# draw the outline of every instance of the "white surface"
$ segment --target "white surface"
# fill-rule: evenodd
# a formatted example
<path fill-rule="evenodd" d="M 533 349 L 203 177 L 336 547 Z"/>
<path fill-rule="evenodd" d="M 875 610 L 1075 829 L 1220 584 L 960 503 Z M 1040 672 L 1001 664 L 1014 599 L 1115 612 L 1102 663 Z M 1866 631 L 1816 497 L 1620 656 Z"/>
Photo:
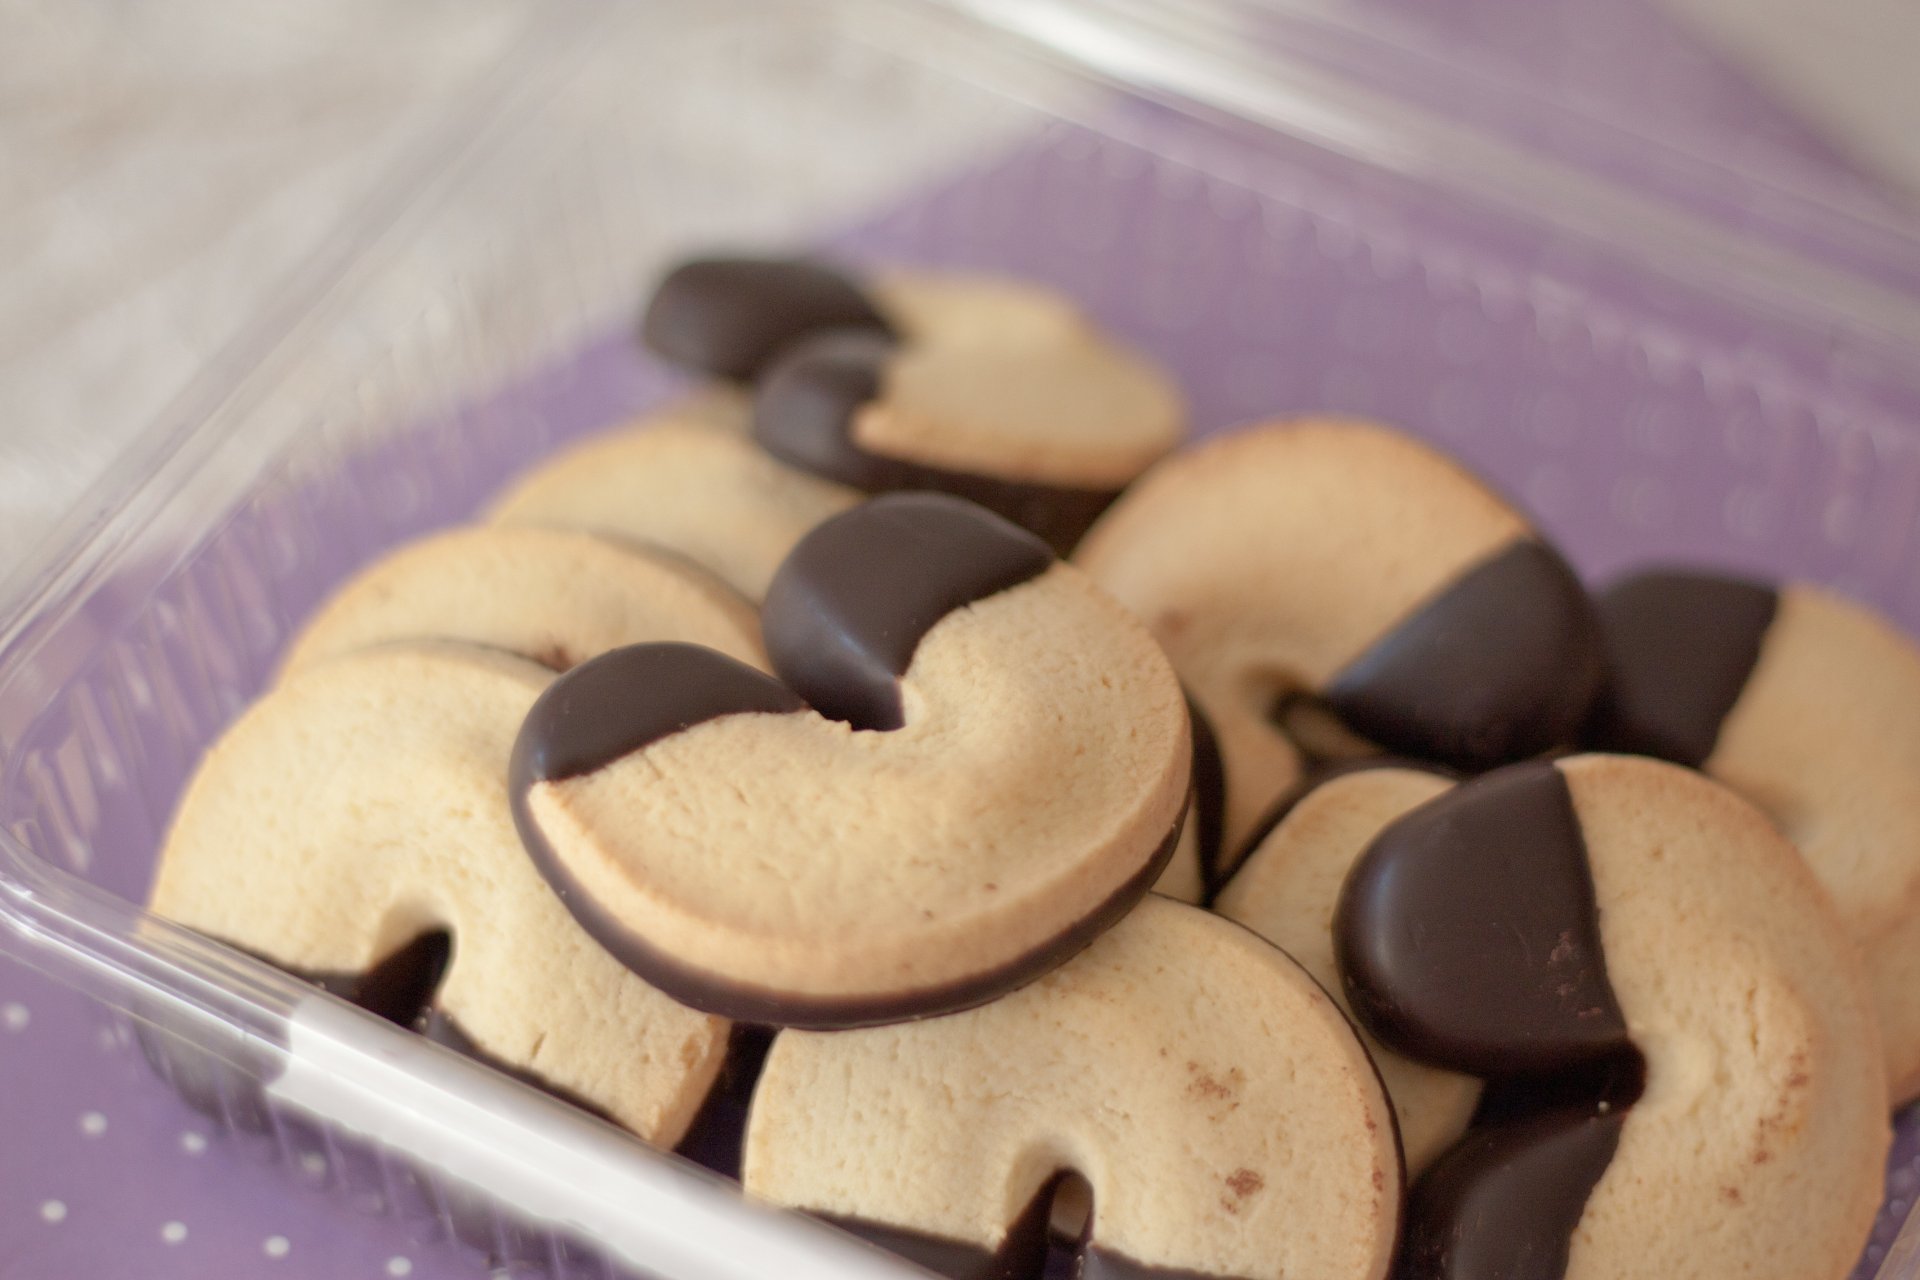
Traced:
<path fill-rule="evenodd" d="M 455 98 L 511 53 L 534 0 L 286 0 L 266 7 L 239 0 L 178 0 L 147 6 L 95 0 L 0 0 L 0 547 L 25 548 L 204 364 L 245 328 L 278 284 L 367 193 L 373 181 Z M 1859 157 L 1920 189 L 1920 0 L 1661 0 L 1749 66 Z M 371 300 L 363 332 L 418 310 L 419 292 L 400 286 Z"/>
<path fill-rule="evenodd" d="M 1920 0 L 1661 0 L 1676 16 L 1696 29 L 1860 161 L 1910 190 L 1920 194 Z"/>
<path fill-rule="evenodd" d="M 0 440 L 0 546 L 17 548 L 64 510 L 81 488 L 244 322 L 272 287 L 363 194 L 372 178 L 445 98 L 500 56 L 521 17 L 522 0 L 314 0 L 257 7 L 240 0 L 177 0 L 151 6 L 0 0 Z"/>
<path fill-rule="evenodd" d="M 724 185 L 681 182 L 657 203 L 717 240 L 764 244 L 783 227 L 832 224 L 885 189 L 937 171 L 985 140 L 976 115 L 913 101 L 873 122 L 857 150 L 834 146 L 834 133 L 764 128 L 755 113 L 771 108 L 700 71 L 718 51 L 702 44 L 732 11 L 725 0 L 539 10 L 535 0 L 278 0 L 175 0 L 151 7 L 96 0 L 0 0 L 0 528 L 0 548 L 25 549 L 217 353 L 242 336 L 284 284 L 413 151 L 499 105 L 498 85 L 525 86 L 530 66 L 565 68 L 570 40 L 591 43 L 595 72 L 572 80 L 530 109 L 544 130 L 537 145 L 631 163 L 573 166 L 577 180 L 637 183 L 691 157 L 717 171 L 768 172 L 785 195 L 773 204 L 732 199 L 693 215 L 684 205 L 725 192 Z M 272 417 L 303 425 L 371 367 L 421 366 L 462 386 L 406 386 L 408 395 L 461 395 L 508 375 L 579 320 L 576 298 L 541 287 L 570 273 L 541 271 L 541 257 L 606 251 L 571 239 L 565 211 L 589 207 L 593 191 L 527 190 L 525 165 L 488 167 L 456 206 L 358 288 L 322 334 L 305 337 L 296 369 L 278 384 Z M 382 388 L 364 383 L 347 429 L 376 429 L 406 409 L 376 402 Z M 773 65 L 759 84 L 772 104 L 791 101 L 796 90 Z M 608 261 L 609 289 L 639 289 L 632 261 Z M 549 236 L 527 237 L 522 225 L 534 209 L 549 211 Z M 818 74 L 803 58 L 787 75 Z M 456 338 L 460 365 L 445 358 Z"/>

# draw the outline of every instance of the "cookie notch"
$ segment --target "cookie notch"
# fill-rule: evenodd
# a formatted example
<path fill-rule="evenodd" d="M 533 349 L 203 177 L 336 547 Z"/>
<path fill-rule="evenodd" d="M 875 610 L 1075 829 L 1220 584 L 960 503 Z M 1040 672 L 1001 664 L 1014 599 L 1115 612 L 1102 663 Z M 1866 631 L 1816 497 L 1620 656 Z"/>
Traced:
<path fill-rule="evenodd" d="M 785 684 L 695 647 L 636 646 L 603 656 L 556 681 L 529 716 L 515 748 L 511 788 L 516 823 L 534 863 L 584 927 L 624 963 L 685 1003 L 748 1022 L 838 1028 L 948 1011 L 989 999 L 1066 960 L 1144 895 L 1171 855 L 1187 793 L 1190 750 L 1178 686 L 1148 636 L 1033 537 L 949 495 L 899 494 L 875 499 L 810 533 L 775 577 L 764 620 L 769 652 Z M 1023 729 L 1058 720 L 1093 810 L 1075 845 L 1009 825 L 977 840 L 979 798 L 1001 788 L 1031 796 L 1040 750 Z M 1121 664 L 1112 677 L 1073 653 L 1051 684 L 995 668 L 1015 660 L 1007 636 L 1039 637 L 1067 649 L 1084 641 Z M 840 798 L 904 786 L 935 789 L 886 825 L 815 802 L 822 760 L 832 765 Z M 746 857 L 777 901 L 747 903 L 712 860 Z M 1133 743 L 1097 754 L 1088 747 L 1119 717 L 1134 724 Z M 669 814 L 709 814 L 724 835 L 706 839 Z M 1036 832 L 1060 833 L 1066 814 L 1037 819 Z M 742 759 L 756 762 L 751 784 L 733 783 Z M 970 710 L 984 696 L 1006 725 Z M 917 722 L 902 693 L 914 689 L 924 712 Z"/>

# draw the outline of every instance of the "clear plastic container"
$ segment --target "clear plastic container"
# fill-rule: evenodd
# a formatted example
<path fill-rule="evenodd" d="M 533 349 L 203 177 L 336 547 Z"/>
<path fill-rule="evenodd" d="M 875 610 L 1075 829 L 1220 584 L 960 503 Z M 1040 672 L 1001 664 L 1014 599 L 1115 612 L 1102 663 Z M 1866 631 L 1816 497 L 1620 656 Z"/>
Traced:
<path fill-rule="evenodd" d="M 286 636 L 334 584 L 387 545 L 467 516 L 530 460 L 676 391 L 629 336 L 646 281 L 678 252 L 715 243 L 813 245 L 856 260 L 995 267 L 1052 282 L 1180 372 L 1202 431 L 1260 415 L 1324 409 L 1378 415 L 1435 439 L 1519 497 L 1591 575 L 1651 557 L 1696 559 L 1837 584 L 1920 632 L 1920 248 L 1898 225 L 1795 196 L 1795 246 L 1690 202 L 1488 135 L 1291 48 L 1303 29 L 1337 44 L 1352 34 L 1270 6 L 925 2 L 788 4 L 722 0 L 697 7 L 557 4 L 285 288 L 280 302 L 155 425 L 3 596 L 0 638 L 0 948 L 114 1009 L 230 1136 L 288 1164 L 317 1145 L 341 1171 L 333 1195 L 377 1186 L 388 1212 L 432 1219 L 491 1254 L 570 1275 L 884 1277 L 904 1270 L 812 1223 L 743 1206 L 727 1186 L 522 1087 L 139 911 L 167 814 L 201 750 L 261 687 Z M 1920 1229 L 1899 1235 L 1920 1155 L 1911 1115 L 1899 1127 L 1895 1190 L 1860 1275 L 1920 1278 Z"/>

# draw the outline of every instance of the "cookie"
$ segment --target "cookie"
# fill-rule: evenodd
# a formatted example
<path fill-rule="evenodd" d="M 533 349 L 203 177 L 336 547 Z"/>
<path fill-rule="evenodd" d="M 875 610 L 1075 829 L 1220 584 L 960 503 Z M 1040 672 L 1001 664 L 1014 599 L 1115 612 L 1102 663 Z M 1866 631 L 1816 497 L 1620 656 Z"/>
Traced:
<path fill-rule="evenodd" d="M 1362 1025 L 1394 1052 L 1450 1070 L 1492 1078 L 1472 1134 L 1428 1167 L 1409 1200 L 1405 1276 L 1457 1279 L 1520 1275 L 1840 1280 L 1854 1266 L 1876 1216 L 1889 1140 L 1885 1075 L 1867 981 L 1830 905 L 1793 847 L 1745 800 L 1693 771 L 1645 758 L 1594 755 L 1515 765 L 1467 783 L 1390 824 L 1355 865 L 1336 910 L 1336 954 L 1350 1004 Z"/>
<path fill-rule="evenodd" d="M 778 571 L 762 615 L 768 651 L 780 681 L 697 646 L 643 645 L 614 651 L 561 676 L 532 710 L 515 751 L 512 788 L 523 837 L 548 879 L 595 938 L 651 982 L 692 1006 L 748 1021 L 812 1027 L 859 1025 L 940 1012 L 987 1000 L 1064 961 L 1133 905 L 1164 868 L 1187 797 L 1191 749 L 1181 689 L 1152 637 L 1075 568 L 1056 562 L 1040 541 L 981 509 L 946 495 L 902 494 L 873 499 L 811 532 Z"/>
<path fill-rule="evenodd" d="M 964 496 L 1037 533 L 1063 555 L 1122 488 L 1175 445 L 1184 430 L 1184 406 L 1172 381 L 1145 357 L 1102 335 L 1063 298 L 1033 286 L 986 277 L 901 275 L 875 290 L 883 310 L 895 318 L 894 331 L 823 329 L 793 345 L 759 378 L 753 408 L 754 436 L 770 453 L 801 469 L 865 491 L 936 490 Z"/>
<path fill-rule="evenodd" d="M 295 672 L 252 707 L 211 749 L 189 784 L 166 841 L 150 902 L 157 913 L 346 995 L 396 1021 L 420 1020 L 427 1034 L 590 1106 L 649 1141 L 666 1147 L 679 1139 L 719 1071 L 729 1035 L 725 1021 L 686 1009 L 648 986 L 595 944 L 554 898 L 525 855 L 514 828 L 505 782 L 514 735 L 553 673 L 516 656 L 453 643 L 393 644 L 343 655 Z"/>
<path fill-rule="evenodd" d="M 782 350 L 811 332 L 831 329 L 891 334 L 891 326 L 858 284 L 825 263 L 801 258 L 718 256 L 689 260 L 672 268 L 654 289 L 641 324 L 644 343 L 669 361 L 713 378 L 751 383 Z"/>
<path fill-rule="evenodd" d="M 750 664 L 764 666 L 757 613 L 748 601 L 709 573 L 676 555 L 587 533 L 531 527 L 485 526 L 439 533 L 405 545 L 352 577 L 311 619 L 290 646 L 282 667 L 283 676 L 334 654 L 397 640 L 438 638 L 467 641 L 519 654 L 558 672 L 611 648 L 652 639 L 702 644 Z"/>
<path fill-rule="evenodd" d="M 1598 631 L 1589 602 L 1569 566 L 1516 511 L 1450 460 L 1403 434 L 1362 422 L 1316 419 L 1254 425 L 1170 459 L 1141 479 L 1089 533 L 1075 560 L 1150 626 L 1213 725 L 1225 766 L 1226 844 L 1236 846 L 1301 773 L 1302 752 L 1280 723 L 1295 705 L 1329 712 L 1354 733 L 1394 753 L 1476 770 L 1572 741 L 1601 678 Z"/>
<path fill-rule="evenodd" d="M 1613 585 L 1598 601 L 1608 649 L 1610 683 L 1590 738 L 1598 747 L 1654 755 L 1700 768 L 1760 805 L 1799 848 L 1864 954 L 1884 1037 L 1893 1102 L 1920 1095 L 1920 653 L 1904 635 L 1865 608 L 1809 585 L 1774 587 L 1694 570 L 1644 572 Z"/>
<path fill-rule="evenodd" d="M 523 475 L 493 506 L 489 518 L 493 523 L 577 528 L 598 531 L 679 552 L 757 603 L 781 560 L 810 528 L 859 501 L 859 493 L 788 467 L 765 454 L 747 438 L 681 412 L 640 422 L 584 441 Z"/>
<path fill-rule="evenodd" d="M 1442 774 L 1402 764 L 1344 770 L 1291 798 L 1219 893 L 1213 910 L 1244 925 L 1288 953 L 1345 1008 L 1335 957 L 1333 927 L 1336 904 L 1349 870 L 1379 832 L 1408 811 L 1448 791 L 1453 783 Z M 1478 1078 L 1433 1068 L 1389 1052 L 1362 1033 L 1396 1113 L 1408 1174 L 1415 1177 L 1465 1132 L 1482 1090 Z"/>
<path fill-rule="evenodd" d="M 751 1196 L 827 1218 L 954 1280 L 1038 1280 L 1049 1201 L 1062 1173 L 1075 1170 L 1091 1187 L 1091 1227 L 1081 1249 L 1087 1277 L 1375 1280 L 1387 1274 L 1396 1234 L 1401 1182 L 1390 1111 L 1363 1049 L 1328 996 L 1288 957 L 1241 928 L 1187 905 L 1151 896 L 1079 956 L 1026 988 L 969 1012 L 914 1023 L 831 1034 L 788 1031 L 778 1035 L 755 1093 L 746 1138 L 743 1185 Z"/>

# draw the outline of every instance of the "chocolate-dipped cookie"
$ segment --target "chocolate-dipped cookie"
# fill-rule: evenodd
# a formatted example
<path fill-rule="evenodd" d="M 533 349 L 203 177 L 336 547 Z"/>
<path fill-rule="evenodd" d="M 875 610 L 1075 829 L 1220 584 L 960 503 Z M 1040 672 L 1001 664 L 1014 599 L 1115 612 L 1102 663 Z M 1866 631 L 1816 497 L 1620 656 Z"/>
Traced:
<path fill-rule="evenodd" d="M 1473 1132 L 1429 1167 L 1411 1194 L 1403 1274 L 1411 1280 L 1493 1280 L 1497 1277 L 1745 1277 L 1749 1280 L 1839 1280 L 1853 1267 L 1876 1215 L 1889 1137 L 1883 1063 L 1866 979 L 1829 903 L 1793 848 L 1749 803 L 1701 775 L 1664 762 L 1620 756 L 1581 756 L 1499 769 L 1412 810 L 1376 837 L 1347 880 L 1336 918 L 1337 961 L 1356 1018 L 1393 1051 L 1450 1070 L 1492 1078 Z"/>
<path fill-rule="evenodd" d="M 755 436 L 768 451 L 797 467 L 870 493 L 901 489 L 944 491 L 966 497 L 1033 531 L 1063 554 L 1127 484 L 1177 443 L 1184 426 L 1184 407 L 1173 383 L 1150 361 L 1099 333 L 1068 301 L 1036 286 L 988 277 L 901 274 L 875 286 L 878 307 L 894 319 L 891 329 L 821 329 L 788 348 L 760 377 L 753 410 Z"/>
<path fill-rule="evenodd" d="M 1401 1183 L 1391 1112 L 1363 1049 L 1326 993 L 1285 955 L 1240 927 L 1175 901 L 1151 896 L 1077 958 L 1019 991 L 972 1011 L 907 1024 L 831 1034 L 785 1031 L 776 1040 L 755 1093 L 746 1139 L 743 1182 L 750 1195 L 830 1219 L 955 1280 L 1038 1280 L 1051 1192 L 1065 1170 L 1080 1173 L 1091 1187 L 1092 1217 L 1082 1248 L 1083 1275 L 1108 1279 L 1379 1280 L 1392 1262 Z"/>
<path fill-rule="evenodd" d="M 1235 847 L 1300 774 L 1303 753 L 1281 724 L 1295 706 L 1329 713 L 1350 731 L 1396 753 L 1477 770 L 1570 742 L 1586 714 L 1600 679 L 1599 631 L 1586 595 L 1566 563 L 1513 508 L 1451 461 L 1402 433 L 1363 422 L 1317 419 L 1250 426 L 1168 460 L 1143 478 L 1089 533 L 1075 560 L 1149 624 L 1212 724 L 1225 767 L 1226 843 Z"/>
<path fill-rule="evenodd" d="M 1289 799 L 1219 893 L 1213 910 L 1250 928 L 1292 956 L 1345 1010 L 1345 999 L 1335 961 L 1334 911 L 1349 870 L 1382 829 L 1410 810 L 1451 789 L 1447 776 L 1417 767 L 1393 764 L 1333 772 L 1322 782 Z M 1476 1077 L 1440 1070 L 1387 1051 L 1361 1031 L 1395 1109 L 1408 1173 L 1414 1177 L 1464 1133 L 1481 1094 L 1481 1081 Z"/>
<path fill-rule="evenodd" d="M 223 734 L 196 771 L 168 834 L 150 901 L 155 912 L 345 994 L 396 1021 L 420 1020 L 427 1033 L 594 1108 L 663 1147 L 677 1142 L 719 1071 L 729 1035 L 725 1021 L 686 1009 L 650 987 L 596 945 L 559 904 L 531 866 L 516 835 L 505 783 L 514 734 L 553 673 L 527 660 L 497 651 L 446 643 L 400 643 L 338 656 L 291 674 Z M 420 944 L 445 931 L 452 946 Z"/>
<path fill-rule="evenodd" d="M 1894 1103 L 1920 1094 L 1920 654 L 1911 641 L 1868 609 L 1801 583 L 1779 588 L 1700 571 L 1662 570 L 1638 574 L 1613 585 L 1597 601 L 1608 648 L 1609 683 L 1590 737 L 1598 747 L 1654 755 L 1699 768 L 1758 803 L 1801 850 L 1865 957 L 1879 1012 Z"/>
<path fill-rule="evenodd" d="M 662 989 L 697 1007 L 751 1021 L 822 1028 L 883 1022 L 987 1001 L 1065 960 L 1131 906 L 1163 870 L 1187 796 L 1191 749 L 1181 689 L 1152 637 L 1074 567 L 1057 563 L 1039 540 L 975 506 L 941 494 L 878 497 L 822 525 L 798 544 L 773 581 L 762 616 L 768 651 L 781 681 L 696 646 L 646 645 L 613 651 L 562 676 L 531 710 L 514 756 L 513 798 L 527 848 L 573 912 L 609 950 Z"/>
<path fill-rule="evenodd" d="M 685 368 L 723 381 L 752 382 L 786 348 L 811 333 L 828 329 L 892 335 L 893 327 L 858 283 L 826 263 L 809 259 L 735 255 L 701 257 L 676 264 L 656 285 L 641 321 L 642 338 L 656 353 Z"/>
<path fill-rule="evenodd" d="M 716 575 L 757 603 L 779 563 L 810 528 L 859 501 L 859 493 L 787 466 L 757 449 L 749 438 L 677 411 L 588 439 L 524 474 L 495 502 L 489 517 L 493 523 L 566 527 L 600 531 L 678 552 Z"/>
<path fill-rule="evenodd" d="M 654 639 L 700 644 L 763 667 L 757 612 L 743 596 L 681 556 L 584 532 L 533 527 L 481 526 L 435 534 L 403 546 L 356 574 L 321 607 L 294 640 L 282 664 L 283 675 L 336 654 L 398 639 L 457 639 L 514 652 L 559 672 L 608 649 Z"/>

